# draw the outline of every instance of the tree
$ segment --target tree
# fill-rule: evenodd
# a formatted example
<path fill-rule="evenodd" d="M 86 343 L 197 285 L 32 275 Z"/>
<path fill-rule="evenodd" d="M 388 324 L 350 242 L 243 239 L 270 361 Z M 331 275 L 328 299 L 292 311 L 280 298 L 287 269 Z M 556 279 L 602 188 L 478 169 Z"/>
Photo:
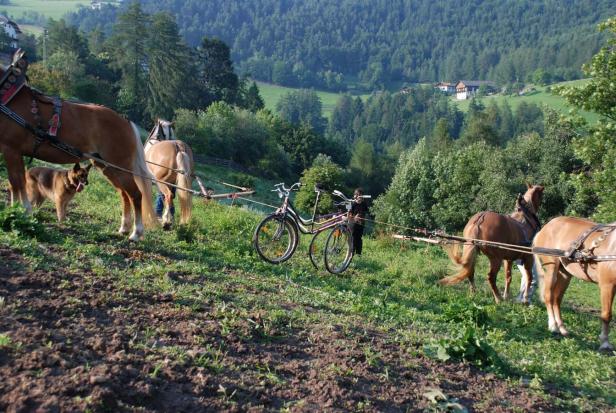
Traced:
<path fill-rule="evenodd" d="M 242 106 L 252 112 L 256 112 L 264 108 L 265 106 L 263 99 L 260 94 L 260 92 L 256 82 L 253 81 L 249 87 L 243 91 Z"/>
<path fill-rule="evenodd" d="M 449 126 L 446 118 L 442 118 L 437 121 L 435 127 L 430 140 L 429 141 L 430 150 L 436 153 L 440 152 L 444 152 L 448 150 L 453 146 L 453 142 L 449 133 Z"/>
<path fill-rule="evenodd" d="M 374 202 L 373 211 L 377 220 L 392 224 L 413 227 L 426 227 L 430 228 L 434 226 L 434 221 L 430 213 L 434 200 L 434 194 L 436 187 L 432 165 L 432 156 L 425 139 L 421 139 L 413 149 L 405 151 L 401 156 L 390 185 L 385 194 L 378 197 Z"/>
<path fill-rule="evenodd" d="M 167 13 L 158 13 L 152 16 L 152 23 L 146 45 L 146 51 L 148 58 L 148 91 L 146 99 L 147 104 L 146 110 L 151 119 L 161 118 L 171 119 L 176 107 L 192 108 L 196 97 L 192 86 L 193 70 L 188 49 L 185 45 L 179 33 L 177 25 L 173 17 Z"/>
<path fill-rule="evenodd" d="M 144 109 L 147 101 L 147 70 L 148 64 L 146 44 L 147 38 L 143 35 L 148 33 L 150 18 L 141 8 L 140 2 L 136 1 L 130 4 L 125 12 L 119 15 L 113 29 L 113 34 L 109 40 L 112 57 L 112 65 L 122 72 L 121 87 L 118 98 L 118 108 L 132 119 L 139 121 L 143 120 Z"/>
<path fill-rule="evenodd" d="M 587 133 L 582 132 L 574 141 L 575 154 L 584 162 L 584 172 L 575 177 L 576 188 L 586 199 L 578 204 L 585 205 L 586 212 L 592 212 L 595 219 L 610 222 L 616 220 L 616 189 L 616 135 L 614 131 L 616 127 L 616 18 L 611 18 L 599 25 L 599 30 L 607 32 L 608 36 L 607 44 L 595 55 L 589 63 L 583 66 L 584 73 L 591 77 L 589 82 L 581 86 L 562 87 L 556 88 L 556 92 L 562 96 L 569 102 L 579 108 L 597 113 L 601 116 L 595 124 L 590 126 Z"/>
<path fill-rule="evenodd" d="M 89 55 L 89 51 L 86 40 L 79 32 L 77 28 L 71 25 L 68 25 L 64 19 L 56 20 L 50 19 L 46 25 L 47 35 L 46 43 L 47 55 L 50 56 L 59 50 L 76 54 L 79 59 L 84 59 Z M 43 38 L 42 35 L 39 39 L 38 49 L 42 51 L 42 44 Z"/>
<path fill-rule="evenodd" d="M 327 121 L 322 114 L 322 104 L 320 99 L 314 90 L 301 89 L 296 91 L 289 92 L 281 97 L 276 106 L 276 109 L 282 118 L 293 124 L 298 125 L 302 123 L 310 125 L 314 130 L 320 134 L 324 133 Z"/>
<path fill-rule="evenodd" d="M 213 102 L 222 101 L 232 104 L 238 103 L 239 99 L 239 80 L 237 76 L 234 72 L 233 64 L 231 60 L 229 47 L 220 39 L 204 37 L 201 42 L 197 50 L 197 77 L 201 94 L 200 102 L 202 107 L 206 107 Z"/>
<path fill-rule="evenodd" d="M 343 142 L 348 145 L 354 141 L 355 137 L 353 129 L 353 123 L 355 116 L 354 100 L 350 95 L 346 94 L 340 97 L 337 101 L 328 125 L 328 135 L 333 136 L 338 134 Z"/>
<path fill-rule="evenodd" d="M 35 63 L 29 69 L 29 73 L 33 80 L 33 85 L 38 88 L 49 94 L 61 96 L 63 98 L 68 98 L 75 97 L 75 87 L 78 81 L 82 79 L 85 75 L 84 65 L 80 61 L 78 55 L 74 52 L 62 50 L 58 50 L 50 56 L 44 64 Z"/>
<path fill-rule="evenodd" d="M 300 180 L 302 184 L 296 198 L 296 203 L 297 207 L 306 212 L 311 212 L 316 198 L 316 194 L 314 188 L 317 183 L 326 190 L 322 195 L 316 212 L 322 214 L 332 212 L 333 208 L 333 199 L 331 192 L 336 189 L 340 189 L 340 183 L 342 179 L 343 172 L 342 168 L 333 162 L 329 156 L 320 154 L 314 160 L 312 166 L 304 171 Z"/>

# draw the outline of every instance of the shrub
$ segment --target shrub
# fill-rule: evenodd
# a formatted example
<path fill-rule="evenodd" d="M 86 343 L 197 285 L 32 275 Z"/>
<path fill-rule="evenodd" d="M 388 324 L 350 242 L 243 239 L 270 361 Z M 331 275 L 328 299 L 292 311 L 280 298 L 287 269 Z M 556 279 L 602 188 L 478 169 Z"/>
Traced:
<path fill-rule="evenodd" d="M 42 226 L 35 217 L 27 213 L 25 209 L 21 206 L 16 205 L 9 207 L 0 207 L 0 228 L 5 232 L 15 232 L 22 236 L 33 237 L 39 237 L 44 234 L 44 230 Z"/>

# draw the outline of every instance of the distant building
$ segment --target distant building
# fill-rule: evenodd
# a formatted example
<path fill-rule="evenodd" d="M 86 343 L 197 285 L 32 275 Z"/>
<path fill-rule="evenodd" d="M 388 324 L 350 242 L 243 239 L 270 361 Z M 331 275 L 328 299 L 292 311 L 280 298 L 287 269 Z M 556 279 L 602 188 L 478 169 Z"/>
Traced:
<path fill-rule="evenodd" d="M 4 29 L 5 33 L 9 36 L 11 40 L 10 43 L 10 47 L 15 50 L 19 47 L 18 43 L 19 39 L 19 35 L 23 33 L 22 32 L 18 25 L 14 22 L 3 15 L 0 15 L 0 26 Z"/>
<path fill-rule="evenodd" d="M 90 6 L 92 10 L 100 10 L 102 6 L 102 3 L 100 1 L 92 0 Z"/>
<path fill-rule="evenodd" d="M 477 81 L 459 80 L 455 87 L 456 95 L 457 100 L 465 100 L 470 98 L 476 95 L 480 87 L 485 85 L 489 91 L 493 91 L 496 89 L 496 85 L 494 82 L 486 81 Z"/>
<path fill-rule="evenodd" d="M 448 82 L 440 82 L 435 85 L 435 89 L 436 88 L 443 92 L 448 94 L 452 94 L 456 92 L 456 85 L 452 83 Z"/>

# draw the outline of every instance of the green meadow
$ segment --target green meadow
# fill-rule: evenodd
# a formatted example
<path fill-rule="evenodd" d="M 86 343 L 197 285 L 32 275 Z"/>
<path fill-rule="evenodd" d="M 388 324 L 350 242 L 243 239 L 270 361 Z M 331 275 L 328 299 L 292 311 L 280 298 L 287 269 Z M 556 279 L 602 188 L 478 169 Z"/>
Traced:
<path fill-rule="evenodd" d="M 55 222 L 53 208 L 48 204 L 34 214 L 45 235 L 33 238 L 16 231 L 0 232 L 0 244 L 19 252 L 26 259 L 29 270 L 46 272 L 61 267 L 78 274 L 84 272 L 132 290 L 141 289 L 149 296 L 167 296 L 179 310 L 194 311 L 212 306 L 226 313 L 225 330 L 232 335 L 246 315 L 258 313 L 265 321 L 294 327 L 278 329 L 277 335 L 291 334 L 315 324 L 327 329 L 351 324 L 377 332 L 403 352 L 447 363 L 466 357 L 479 368 L 509 382 L 514 386 L 524 386 L 542 397 L 557 411 L 607 411 L 616 405 L 616 357 L 598 353 L 599 318 L 599 293 L 596 285 L 575 279 L 565 296 L 563 316 L 571 334 L 568 338 L 555 338 L 548 332 L 545 306 L 536 299 L 531 306 L 524 306 L 511 300 L 495 305 L 486 281 L 487 261 L 481 256 L 476 279 L 479 291 L 472 295 L 466 283 L 451 287 L 438 286 L 436 281 L 454 271 L 443 249 L 425 244 L 395 240 L 381 228 L 372 228 L 364 243 L 365 254 L 355 260 L 345 274 L 334 276 L 314 269 L 307 256 L 308 238 L 304 236 L 293 258 L 284 264 L 273 266 L 260 259 L 250 244 L 254 228 L 269 210 L 242 200 L 227 201 L 225 205 L 196 199 L 192 224 L 169 231 L 158 229 L 148 231 L 143 242 L 132 244 L 116 233 L 121 213 L 118 196 L 99 172 L 92 172 L 89 187 L 72 203 L 67 222 L 62 226 Z M 276 205 L 277 200 L 270 191 L 273 183 L 252 178 L 258 191 L 253 199 Z M 226 170 L 203 166 L 199 173 L 214 180 L 246 179 Z M 214 374 L 227 374 L 227 369 L 250 369 L 255 366 L 227 366 Z M 184 354 L 181 348 L 172 354 L 166 354 L 168 364 Z M 129 248 L 136 260 L 128 260 L 116 253 Z M 519 274 L 514 271 L 513 292 L 517 292 Z M 182 274 L 184 281 L 178 282 L 168 274 Z M 504 276 L 501 271 L 497 280 L 502 290 Z M 612 328 L 611 341 L 616 343 L 616 332 Z"/>
<path fill-rule="evenodd" d="M 266 108 L 276 112 L 276 105 L 282 96 L 298 89 L 281 86 L 263 82 L 257 82 L 258 87 L 265 104 Z M 341 94 L 339 93 L 329 92 L 316 90 L 315 91 L 321 100 L 323 109 L 323 113 L 325 117 L 329 118 Z M 370 95 L 366 94 L 360 95 L 362 99 L 366 99 Z"/>
<path fill-rule="evenodd" d="M 26 12 L 36 12 L 40 14 L 57 20 L 61 18 L 67 13 L 77 10 L 79 6 L 89 7 L 91 1 L 77 0 L 10 0 L 9 5 L 0 5 L 0 12 L 6 12 L 8 15 L 18 19 Z"/>
<path fill-rule="evenodd" d="M 533 91 L 521 96 L 511 95 L 513 96 L 499 95 L 495 95 L 479 98 L 479 101 L 486 106 L 493 102 L 500 104 L 507 102 L 513 110 L 523 102 L 530 104 L 533 103 L 541 106 L 544 105 L 554 109 L 562 113 L 567 113 L 573 109 L 563 98 L 552 93 L 551 89 L 556 86 L 564 85 L 569 86 L 576 86 L 584 84 L 588 80 L 577 80 L 575 81 L 558 83 L 550 86 L 539 86 L 535 87 L 535 91 Z M 461 101 L 452 96 L 452 102 L 456 104 L 462 111 L 467 112 L 471 100 L 465 100 Z M 588 121 L 593 122 L 598 119 L 598 114 L 582 111 L 578 112 Z"/>

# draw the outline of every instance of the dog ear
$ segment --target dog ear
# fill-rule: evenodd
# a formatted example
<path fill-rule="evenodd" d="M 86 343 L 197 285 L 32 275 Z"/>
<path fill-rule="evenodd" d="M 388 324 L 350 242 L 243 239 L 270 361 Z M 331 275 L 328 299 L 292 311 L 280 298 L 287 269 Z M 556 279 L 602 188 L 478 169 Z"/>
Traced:
<path fill-rule="evenodd" d="M 78 172 L 81 168 L 81 166 L 79 162 L 78 162 L 74 164 L 73 170 L 74 172 Z"/>
<path fill-rule="evenodd" d="M 527 187 L 527 189 L 531 189 L 532 187 L 532 185 L 527 181 L 525 181 L 525 183 Z"/>
<path fill-rule="evenodd" d="M 87 167 L 85 168 L 86 172 L 90 172 L 89 171 L 93 165 L 92 163 L 89 163 Z"/>

